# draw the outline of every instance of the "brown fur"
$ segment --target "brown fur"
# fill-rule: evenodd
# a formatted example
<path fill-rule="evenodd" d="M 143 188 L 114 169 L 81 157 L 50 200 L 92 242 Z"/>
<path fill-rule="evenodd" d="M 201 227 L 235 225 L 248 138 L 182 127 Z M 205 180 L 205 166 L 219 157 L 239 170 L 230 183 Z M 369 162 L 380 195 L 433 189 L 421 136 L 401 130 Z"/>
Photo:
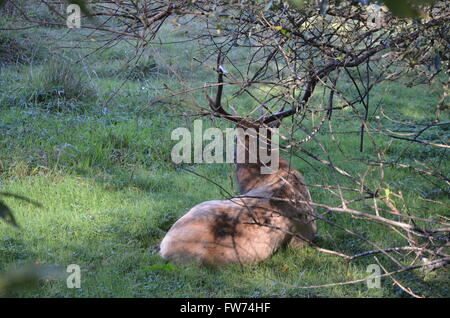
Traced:
<path fill-rule="evenodd" d="M 310 195 L 299 172 L 291 167 L 284 159 L 280 158 L 280 167 L 276 173 L 264 175 L 260 173 L 260 164 L 237 164 L 237 177 L 241 196 L 228 200 L 204 202 L 194 207 L 174 224 L 164 238 L 160 246 L 160 253 L 162 257 L 178 264 L 189 264 L 193 263 L 215 265 L 223 265 L 231 263 L 250 264 L 267 259 L 281 246 L 289 242 L 295 246 L 302 245 L 305 241 L 293 236 L 289 233 L 297 233 L 308 240 L 312 240 L 316 232 L 316 225 L 314 220 L 315 209 L 307 204 L 295 201 L 311 201 Z"/>

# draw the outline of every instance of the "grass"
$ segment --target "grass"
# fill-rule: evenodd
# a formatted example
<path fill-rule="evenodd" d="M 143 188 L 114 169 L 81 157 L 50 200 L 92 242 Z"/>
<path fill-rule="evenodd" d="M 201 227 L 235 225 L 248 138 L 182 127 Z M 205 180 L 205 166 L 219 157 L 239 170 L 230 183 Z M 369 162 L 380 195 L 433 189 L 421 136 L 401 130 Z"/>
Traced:
<path fill-rule="evenodd" d="M 96 89 L 93 85 L 88 76 L 81 70 L 79 66 L 65 60 L 56 58 L 52 58 L 46 63 L 44 68 L 36 70 L 30 74 L 30 80 L 28 85 L 25 89 L 29 94 L 28 100 L 33 103 L 45 108 L 60 111 L 66 108 L 75 107 L 76 102 L 83 101 L 89 102 L 96 99 L 97 95 Z"/>
<path fill-rule="evenodd" d="M 363 284 L 316 289 L 299 289 L 294 286 L 315 285 L 367 277 L 366 266 L 376 261 L 372 258 L 359 259 L 350 263 L 307 247 L 299 249 L 282 249 L 265 262 L 249 267 L 230 266 L 225 268 L 183 267 L 169 266 L 154 250 L 172 224 L 196 203 L 224 197 L 218 188 L 171 163 L 170 152 L 174 142 L 170 140 L 171 129 L 192 124 L 188 120 L 176 115 L 171 104 L 157 104 L 138 117 L 135 113 L 161 92 L 155 88 L 178 86 L 178 80 L 168 71 L 174 67 L 187 78 L 192 78 L 192 86 L 201 86 L 211 73 L 191 63 L 191 56 L 201 55 L 192 44 L 183 44 L 182 52 L 177 45 L 155 46 L 150 51 L 156 55 L 146 57 L 143 65 L 130 68 L 124 74 L 122 61 L 132 53 L 132 48 L 123 43 L 107 51 L 103 51 L 86 59 L 87 71 L 77 69 L 72 65 L 58 65 L 51 59 L 41 60 L 36 66 L 37 78 L 29 78 L 30 66 L 26 59 L 3 65 L 0 71 L 0 190 L 24 195 L 42 203 L 43 209 L 9 198 L 4 200 L 15 212 L 20 229 L 0 223 L 0 273 L 31 263 L 66 266 L 77 263 L 82 269 L 82 289 L 68 289 L 64 281 L 44 281 L 38 289 L 16 291 L 10 295 L 20 297 L 403 297 L 407 295 L 385 278 L 380 289 L 369 289 Z M 432 116 L 426 105 L 439 99 L 439 91 L 430 92 L 428 87 L 407 89 L 398 82 L 376 89 L 373 104 L 381 100 L 387 113 L 405 118 L 429 120 Z M 387 168 L 385 178 L 393 191 L 403 190 L 409 208 L 429 217 L 434 212 L 449 213 L 443 209 L 430 211 L 430 205 L 419 197 L 445 199 L 445 194 L 427 184 L 420 178 L 406 170 Z M 350 133 L 341 134 L 339 141 L 344 153 L 337 151 L 336 144 L 328 138 L 326 127 L 319 139 L 328 149 L 334 149 L 333 158 L 344 169 L 352 173 L 363 173 L 365 166 L 353 159 L 369 155 L 373 147 L 367 141 L 365 153 L 358 153 L 359 135 Z M 419 270 L 397 277 L 419 294 L 435 297 L 449 297 L 447 270 L 425 274 Z M 369 247 L 329 225 L 320 223 L 318 245 L 354 254 Z M 394 246 L 397 238 L 383 229 L 343 215 L 330 215 L 328 219 L 349 227 L 384 246 Z M 309 183 L 335 184 L 335 176 L 327 169 L 308 161 L 307 157 L 301 155 L 292 162 Z M 233 193 L 232 166 L 225 164 L 211 165 L 190 165 L 189 168 L 220 184 Z M 445 164 L 446 151 L 420 152 L 420 148 L 395 141 L 388 150 L 394 156 L 404 152 L 405 157 L 421 156 L 431 162 Z M 338 114 L 333 121 L 335 129 L 342 132 L 359 130 L 355 122 L 344 120 Z M 311 187 L 312 195 L 316 202 L 334 203 L 327 192 Z M 448 130 L 434 127 L 427 136 L 431 139 L 448 138 Z M 42 107 L 44 102 L 56 103 L 61 99 L 71 107 Z M 312 152 L 324 155 L 316 143 L 312 142 L 304 146 Z M 366 176 L 368 184 L 377 184 L 380 176 L 374 172 Z M 67 83 L 64 97 L 53 94 L 61 83 Z M 67 58 L 76 59 L 83 52 L 63 52 Z M 88 82 L 71 76 L 72 71 L 81 76 L 91 76 Z M 175 30 L 167 39 L 179 39 L 181 33 Z M 58 29 L 41 29 L 42 34 L 58 33 Z M 204 104 L 203 97 L 200 92 L 191 97 Z M 44 91 L 43 100 L 30 97 Z M 57 74 L 71 74 L 64 82 Z M 78 93 L 90 96 L 95 93 L 98 98 L 85 98 Z M 234 102 L 246 103 L 245 98 Z M 204 121 L 204 127 L 212 124 Z"/>

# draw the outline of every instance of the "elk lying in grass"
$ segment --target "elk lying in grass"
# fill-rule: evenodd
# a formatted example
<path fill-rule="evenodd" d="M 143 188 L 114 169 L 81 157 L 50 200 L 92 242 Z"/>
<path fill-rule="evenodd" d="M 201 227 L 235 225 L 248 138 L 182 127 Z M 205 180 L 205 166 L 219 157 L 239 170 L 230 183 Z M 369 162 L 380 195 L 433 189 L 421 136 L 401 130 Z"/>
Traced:
<path fill-rule="evenodd" d="M 293 232 L 308 241 L 312 240 L 316 230 L 314 218 L 314 210 L 311 206 L 295 201 L 311 201 L 310 196 L 301 176 L 297 171 L 291 168 L 285 160 L 280 160 L 280 169 L 272 177 L 263 180 L 268 182 L 250 190 L 241 196 L 227 200 L 218 200 L 204 202 L 194 207 L 174 224 L 163 240 L 160 246 L 160 253 L 162 257 L 178 264 L 194 263 L 216 265 L 232 263 L 251 264 L 267 259 L 282 245 L 289 243 L 296 245 L 302 244 L 303 240 L 297 236 L 292 236 Z M 238 174 L 250 173 L 245 167 L 238 167 Z"/>
<path fill-rule="evenodd" d="M 160 256 L 177 264 L 193 264 L 223 265 L 232 263 L 249 264 L 259 262 L 268 258 L 279 248 L 287 243 L 297 246 L 312 240 L 316 232 L 315 215 L 315 209 L 304 202 L 310 202 L 311 198 L 308 190 L 300 173 L 291 167 L 286 160 L 279 158 L 279 167 L 273 174 L 261 174 L 261 168 L 263 164 L 259 158 L 255 163 L 237 163 L 237 179 L 241 195 L 227 200 L 217 200 L 204 202 L 197 205 L 175 223 L 167 233 L 160 245 Z M 220 105 L 221 85 L 219 88 L 215 103 L 209 98 L 213 111 L 222 115 L 232 117 L 226 113 Z M 236 123 L 240 126 L 258 126 L 242 120 Z M 248 157 L 248 145 L 245 140 L 246 155 Z M 219 70 L 219 83 L 223 79 Z"/>

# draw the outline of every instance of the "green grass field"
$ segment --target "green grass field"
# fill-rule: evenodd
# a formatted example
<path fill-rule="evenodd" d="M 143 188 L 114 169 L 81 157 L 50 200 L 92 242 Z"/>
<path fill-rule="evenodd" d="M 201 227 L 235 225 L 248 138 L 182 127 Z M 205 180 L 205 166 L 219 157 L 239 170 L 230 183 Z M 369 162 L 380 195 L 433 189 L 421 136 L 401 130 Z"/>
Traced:
<path fill-rule="evenodd" d="M 134 49 L 125 43 L 89 56 L 80 63 L 72 64 L 90 49 L 55 49 L 76 42 L 77 35 L 56 29 L 41 29 L 32 35 L 28 31 L 3 33 L 0 42 L 16 41 L 24 58 L 10 59 L 0 66 L 0 190 L 23 195 L 42 203 L 42 209 L 10 198 L 3 199 L 13 210 L 20 228 L 14 228 L 0 221 L 0 274 L 31 263 L 64 266 L 77 263 L 82 269 L 82 289 L 68 289 L 65 280 L 44 281 L 38 288 L 11 292 L 13 297 L 408 297 L 386 277 L 380 289 L 369 289 L 363 284 L 314 289 L 302 289 L 297 286 L 316 285 L 365 278 L 368 264 L 376 263 L 372 256 L 348 262 L 336 256 L 326 255 L 308 247 L 280 250 L 269 260 L 251 267 L 230 266 L 225 268 L 181 267 L 169 266 L 154 250 L 172 224 L 193 206 L 201 202 L 225 197 L 219 188 L 170 162 L 171 132 L 174 128 L 191 124 L 170 102 L 155 105 L 137 117 L 137 112 L 156 96 L 165 94 L 161 87 L 183 87 L 170 70 L 174 69 L 194 86 L 213 80 L 214 74 L 192 62 L 192 57 L 205 55 L 192 44 L 151 46 L 139 66 L 124 64 Z M 441 93 L 439 88 L 423 86 L 408 88 L 400 83 L 390 83 L 374 90 L 371 97 L 374 105 L 380 102 L 389 114 L 426 122 L 433 119 L 434 114 L 429 105 L 435 105 Z M 433 205 L 421 199 L 448 200 L 444 193 L 409 171 L 391 167 L 386 169 L 385 180 L 394 191 L 402 189 L 408 208 L 430 218 L 435 211 L 449 216 L 444 206 Z M 448 269 L 427 274 L 419 269 L 396 277 L 423 296 L 446 297 L 450 295 Z M 372 248 L 326 223 L 319 223 L 318 246 L 353 254 Z M 353 158 L 370 157 L 371 145 L 367 141 L 365 152 L 359 154 L 359 134 L 342 133 L 339 145 L 349 158 L 337 151 L 332 153 L 334 159 L 344 169 L 355 174 L 364 172 L 365 167 Z M 398 238 L 384 228 L 344 215 L 329 215 L 330 220 L 355 230 L 383 246 L 394 246 Z M 402 141 L 396 141 L 389 147 L 388 154 L 413 158 L 418 156 L 431 162 L 448 166 L 448 151 L 423 151 Z M 229 164 L 193 165 L 187 167 L 234 192 L 233 167 Z M 326 184 L 336 178 L 330 171 L 300 155 L 292 162 L 310 184 Z M 338 114 L 333 120 L 334 129 L 344 132 L 359 130 L 358 121 L 343 120 Z M 325 190 L 311 187 L 312 198 L 317 202 L 329 204 L 338 203 Z M 325 126 L 318 140 L 331 149 L 338 147 L 329 137 Z M 429 131 L 441 138 L 449 137 L 448 127 L 436 127 Z M 325 156 L 317 143 L 311 142 L 304 146 L 311 152 Z M 167 40 L 183 38 L 182 30 L 168 30 Z M 366 177 L 367 184 L 378 184 L 379 175 L 370 171 Z M 46 40 L 45 34 L 71 39 L 62 43 Z M 206 105 L 201 91 L 191 96 L 200 104 Z M 54 74 L 73 72 L 73 77 L 60 78 Z M 233 104 L 244 104 L 250 101 L 243 98 Z M 204 119 L 206 127 L 212 122 Z M 376 136 L 382 144 L 382 136 Z"/>

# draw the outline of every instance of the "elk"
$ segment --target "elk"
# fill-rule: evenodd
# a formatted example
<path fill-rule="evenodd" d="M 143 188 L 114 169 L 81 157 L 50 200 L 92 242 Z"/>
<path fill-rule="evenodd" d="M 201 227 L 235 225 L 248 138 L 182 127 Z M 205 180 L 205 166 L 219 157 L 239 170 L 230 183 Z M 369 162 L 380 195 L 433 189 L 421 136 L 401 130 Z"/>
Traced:
<path fill-rule="evenodd" d="M 179 264 L 223 265 L 237 263 L 245 265 L 259 262 L 268 258 L 281 247 L 286 245 L 299 246 L 311 242 L 317 230 L 315 221 L 316 213 L 314 207 L 308 204 L 311 200 L 310 194 L 300 173 L 296 170 L 284 159 L 280 157 L 277 171 L 271 174 L 261 174 L 262 161 L 258 155 L 256 162 L 244 161 L 244 163 L 236 162 L 236 172 L 240 195 L 227 200 L 216 200 L 199 203 L 173 224 L 160 244 L 160 254 L 163 258 Z M 220 104 L 223 85 L 219 85 L 215 102 L 206 94 L 211 108 L 215 114 L 233 121 L 239 127 L 254 127 L 258 131 L 266 124 L 259 122 L 251 122 L 246 119 L 228 114 Z M 220 84 L 223 80 L 223 74 L 219 55 L 217 68 Z M 249 157 L 249 147 L 247 139 L 240 143 L 245 149 L 246 158 Z M 269 135 L 264 142 L 258 137 L 259 145 L 271 142 Z"/>

